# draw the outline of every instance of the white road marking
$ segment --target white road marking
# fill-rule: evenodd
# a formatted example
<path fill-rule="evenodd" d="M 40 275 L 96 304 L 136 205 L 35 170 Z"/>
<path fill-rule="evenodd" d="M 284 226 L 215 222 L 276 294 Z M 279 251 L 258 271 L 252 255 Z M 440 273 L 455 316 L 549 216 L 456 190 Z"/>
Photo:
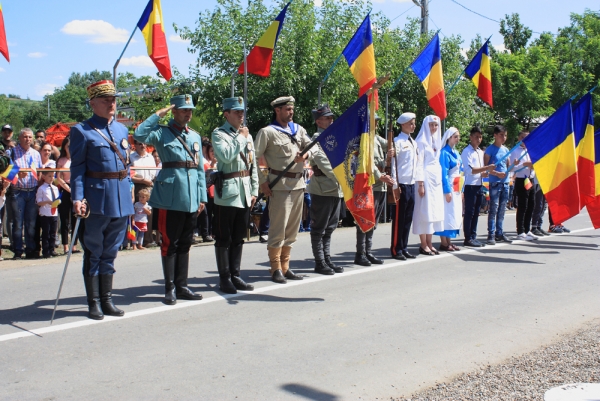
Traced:
<path fill-rule="evenodd" d="M 286 285 L 278 284 L 269 285 L 264 287 L 258 288 L 251 292 L 240 292 L 236 294 L 231 294 L 212 296 L 200 301 L 196 301 L 178 302 L 176 305 L 170 306 L 165 305 L 126 313 L 123 317 L 117 317 L 105 316 L 104 320 L 95 320 L 89 319 L 31 330 L 2 335 L 0 337 L 0 342 L 33 336 L 40 336 L 44 334 L 104 323 L 108 323 L 143 316 L 190 307 L 206 305 L 214 302 L 225 301 L 229 299 L 248 295 L 265 293 L 326 280 L 332 280 L 365 273 L 387 269 L 399 266 L 408 266 L 419 263 L 423 263 L 432 260 L 428 257 L 422 257 L 412 260 L 387 263 L 380 265 L 362 268 L 355 270 L 329 276 L 305 277 L 305 279 L 300 281 L 288 281 Z M 484 250 L 487 248 L 461 248 L 460 254 L 472 253 Z M 528 241 L 515 240 L 510 243 L 500 243 L 494 246 L 494 249 L 511 245 L 517 243 L 527 243 Z M 435 260 L 453 256 L 453 253 L 442 253 L 434 258 Z M 593 230 L 593 227 L 583 229 L 573 230 L 570 234 Z M 569 232 L 561 235 L 565 236 L 569 236 Z M 539 238 L 541 241 L 550 237 Z"/>

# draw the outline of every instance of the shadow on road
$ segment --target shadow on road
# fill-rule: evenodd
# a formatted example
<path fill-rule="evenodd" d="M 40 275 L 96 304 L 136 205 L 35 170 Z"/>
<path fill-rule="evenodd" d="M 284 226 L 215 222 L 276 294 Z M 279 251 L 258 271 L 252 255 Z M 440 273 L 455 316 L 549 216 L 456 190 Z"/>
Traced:
<path fill-rule="evenodd" d="M 341 400 L 341 397 L 334 394 L 328 393 L 305 385 L 293 383 L 289 383 L 281 386 L 282 389 L 290 393 L 301 396 L 305 398 L 310 400 L 321 401 L 334 401 Z"/>
<path fill-rule="evenodd" d="M 269 302 L 323 302 L 325 298 L 298 298 L 284 297 L 262 294 L 248 294 L 238 297 L 234 298 L 230 298 L 227 300 L 229 304 L 233 304 L 234 305 L 239 303 L 248 301 Z"/>

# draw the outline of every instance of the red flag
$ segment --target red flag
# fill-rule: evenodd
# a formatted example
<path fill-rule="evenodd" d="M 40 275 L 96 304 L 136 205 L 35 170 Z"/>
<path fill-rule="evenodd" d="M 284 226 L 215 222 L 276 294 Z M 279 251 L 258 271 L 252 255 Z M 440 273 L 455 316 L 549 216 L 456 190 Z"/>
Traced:
<path fill-rule="evenodd" d="M 8 62 L 10 62 L 8 47 L 5 30 L 4 23 L 2 7 L 1 3 L 0 6 L 0 54 L 1 54 L 5 57 Z"/>

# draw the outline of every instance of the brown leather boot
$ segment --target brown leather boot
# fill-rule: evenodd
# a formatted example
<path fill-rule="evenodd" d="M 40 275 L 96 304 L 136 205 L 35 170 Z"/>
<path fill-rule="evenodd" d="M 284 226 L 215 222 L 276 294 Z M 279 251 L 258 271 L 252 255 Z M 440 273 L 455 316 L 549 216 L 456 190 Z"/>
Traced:
<path fill-rule="evenodd" d="M 272 276 L 272 281 L 278 283 L 285 284 L 287 281 L 283 275 L 282 270 L 281 258 L 282 248 L 275 248 L 267 247 L 271 267 L 270 272 Z"/>
<path fill-rule="evenodd" d="M 290 255 L 292 247 L 288 246 L 283 246 L 281 253 L 281 266 L 283 274 L 287 279 L 294 280 L 301 280 L 304 279 L 300 276 L 295 274 L 289 267 Z"/>

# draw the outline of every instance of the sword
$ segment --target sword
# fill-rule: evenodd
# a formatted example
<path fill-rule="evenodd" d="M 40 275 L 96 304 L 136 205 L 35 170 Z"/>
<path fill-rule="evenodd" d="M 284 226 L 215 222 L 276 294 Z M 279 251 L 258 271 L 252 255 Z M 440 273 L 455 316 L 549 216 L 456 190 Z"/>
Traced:
<path fill-rule="evenodd" d="M 53 323 L 53 321 L 58 304 L 60 297 L 61 292 L 69 263 L 75 241 L 77 237 L 79 226 L 82 218 L 86 218 L 89 216 L 90 212 L 87 202 L 84 198 L 81 203 L 86 205 L 86 213 L 83 215 L 77 215 L 76 223 L 74 228 L 70 245 L 67 255 L 66 261 L 58 291 L 57 296 L 52 314 L 51 321 L 51 326 Z"/>

